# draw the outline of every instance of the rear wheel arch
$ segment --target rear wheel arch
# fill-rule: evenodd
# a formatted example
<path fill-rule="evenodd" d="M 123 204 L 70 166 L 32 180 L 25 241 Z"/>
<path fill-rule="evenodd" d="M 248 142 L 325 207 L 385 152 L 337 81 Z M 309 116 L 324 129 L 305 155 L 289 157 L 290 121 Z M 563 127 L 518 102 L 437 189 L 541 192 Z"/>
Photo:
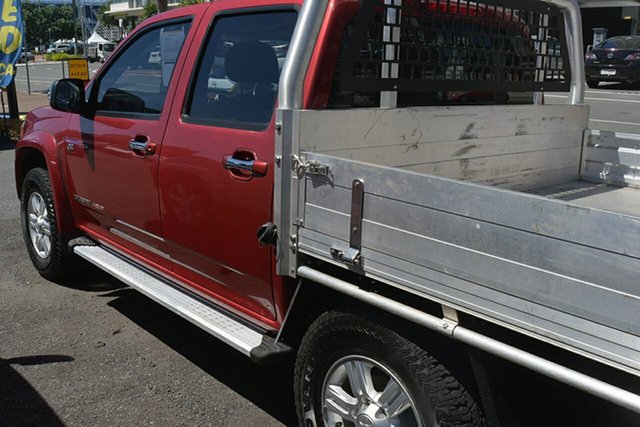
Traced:
<path fill-rule="evenodd" d="M 484 426 L 485 422 L 478 402 L 459 380 L 457 374 L 448 369 L 428 349 L 438 345 L 425 346 L 408 339 L 401 325 L 392 326 L 383 320 L 373 319 L 367 314 L 354 314 L 332 310 L 322 314 L 312 323 L 302 341 L 296 362 L 294 392 L 300 425 L 323 426 L 325 415 L 324 395 L 327 382 L 339 391 L 335 396 L 344 396 L 337 405 L 338 410 L 329 410 L 330 424 L 337 418 L 352 422 L 360 421 L 360 417 L 368 417 L 371 406 L 378 415 L 388 416 L 391 421 L 393 416 L 386 407 L 382 398 L 391 383 L 395 381 L 396 388 L 401 388 L 412 409 L 404 419 L 410 426 L 415 421 L 424 426 L 453 425 Z M 354 391 L 352 381 L 336 381 L 335 369 L 342 369 L 341 364 L 380 366 L 377 370 L 378 384 L 360 402 L 353 403 L 360 392 Z M 379 375 L 381 370 L 388 370 L 388 375 Z M 393 423 L 405 424 L 398 417 Z M 343 412 L 343 406 L 350 410 Z"/>
<path fill-rule="evenodd" d="M 304 336 L 318 319 L 330 312 L 337 312 L 377 324 L 382 328 L 397 332 L 401 337 L 414 343 L 442 362 L 446 367 L 473 396 L 480 403 L 479 390 L 469 357 L 471 350 L 467 345 L 454 340 L 444 335 L 421 326 L 393 314 L 311 281 L 303 280 L 280 332 L 279 339 L 299 351 Z M 374 292 L 385 294 L 389 297 L 406 303 L 407 299 L 417 303 L 417 308 L 435 316 L 442 316 L 441 305 L 425 301 L 419 303 L 414 296 L 394 289 L 381 283 L 376 283 Z"/>

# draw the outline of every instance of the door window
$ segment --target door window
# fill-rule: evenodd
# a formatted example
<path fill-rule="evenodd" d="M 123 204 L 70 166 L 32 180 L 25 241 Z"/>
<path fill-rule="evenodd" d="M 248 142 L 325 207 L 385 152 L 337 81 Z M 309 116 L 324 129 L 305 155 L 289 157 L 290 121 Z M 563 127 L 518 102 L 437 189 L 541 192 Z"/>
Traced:
<path fill-rule="evenodd" d="M 190 22 L 182 22 L 154 28 L 137 37 L 113 63 L 100 79 L 97 94 L 97 109 L 103 111 L 109 111 L 121 113 L 138 113 L 161 114 L 167 91 L 175 65 L 190 26 Z"/>
<path fill-rule="evenodd" d="M 286 56 L 298 13 L 292 10 L 224 16 L 217 19 L 197 68 L 184 113 L 186 121 L 235 128 L 260 130 L 265 129 L 271 119 L 275 103 L 280 73 Z"/>

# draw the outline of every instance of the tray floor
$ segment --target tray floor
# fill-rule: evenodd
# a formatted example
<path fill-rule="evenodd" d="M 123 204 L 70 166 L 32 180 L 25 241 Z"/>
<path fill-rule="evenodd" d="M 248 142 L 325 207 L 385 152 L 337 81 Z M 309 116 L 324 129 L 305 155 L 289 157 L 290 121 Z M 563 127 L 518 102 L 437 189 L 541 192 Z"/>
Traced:
<path fill-rule="evenodd" d="M 539 188 L 527 191 L 529 193 L 566 201 L 582 206 L 603 210 L 636 217 L 640 217 L 640 189 L 625 187 L 618 187 L 609 185 L 592 183 L 584 181 L 574 181 L 572 182 Z"/>

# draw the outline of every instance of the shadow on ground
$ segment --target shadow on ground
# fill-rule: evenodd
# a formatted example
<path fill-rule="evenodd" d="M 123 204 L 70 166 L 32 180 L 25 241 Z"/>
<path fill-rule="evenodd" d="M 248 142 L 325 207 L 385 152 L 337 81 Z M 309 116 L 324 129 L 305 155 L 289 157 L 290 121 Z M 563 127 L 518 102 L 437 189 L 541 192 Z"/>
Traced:
<path fill-rule="evenodd" d="M 126 285 L 114 277 L 84 260 L 76 256 L 73 273 L 69 277 L 57 280 L 56 284 L 64 287 L 91 292 L 102 292 L 120 289 L 126 287 Z"/>
<path fill-rule="evenodd" d="M 639 90 L 640 88 L 640 84 L 617 83 L 602 83 L 596 88 L 588 88 L 591 90 L 596 90 L 600 89 L 609 90 Z"/>
<path fill-rule="evenodd" d="M 4 128 L 2 126 L 1 119 L 0 122 L 0 151 L 4 151 L 13 150 L 15 149 L 15 142 L 11 140 L 7 140 L 2 134 L 4 132 Z"/>
<path fill-rule="evenodd" d="M 107 304 L 114 308 L 220 382 L 250 401 L 277 420 L 286 425 L 296 425 L 296 419 L 293 392 L 293 364 L 289 363 L 276 367 L 260 367 L 244 356 L 240 356 L 237 351 L 132 289 L 122 289 L 103 295 L 107 297 L 117 297 Z"/>
<path fill-rule="evenodd" d="M 38 425 L 45 426 L 63 426 L 62 422 L 52 409 L 42 397 L 22 375 L 13 368 L 17 365 L 27 366 L 74 361 L 73 357 L 61 355 L 41 355 L 39 356 L 18 357 L 10 359 L 0 359 L 0 414 L 2 414 L 2 426 L 9 426 Z"/>

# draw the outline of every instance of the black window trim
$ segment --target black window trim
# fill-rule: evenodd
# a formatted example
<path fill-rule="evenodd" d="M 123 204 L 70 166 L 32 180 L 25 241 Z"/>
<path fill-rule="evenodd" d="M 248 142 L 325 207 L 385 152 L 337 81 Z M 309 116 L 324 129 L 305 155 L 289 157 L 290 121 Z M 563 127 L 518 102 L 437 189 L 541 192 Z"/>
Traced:
<path fill-rule="evenodd" d="M 192 30 L 195 15 L 187 15 L 160 21 L 154 23 L 149 25 L 134 35 L 134 37 L 125 39 L 124 44 L 118 49 L 117 56 L 110 60 L 107 67 L 99 73 L 96 79 L 91 82 L 91 91 L 89 99 L 90 105 L 97 105 L 97 97 L 101 81 L 113 65 L 126 51 L 134 43 L 141 37 L 150 32 L 162 27 L 185 23 L 190 23 L 189 30 L 185 37 L 185 42 Z M 140 120 L 157 121 L 161 118 L 162 112 L 158 113 L 124 112 L 96 109 L 92 115 L 102 117 L 127 118 Z M 183 41 L 179 56 L 183 54 L 185 45 Z M 163 112 L 166 104 L 163 101 Z M 172 82 L 173 80 L 173 72 L 172 74 Z"/>
<path fill-rule="evenodd" d="M 194 118 L 190 116 L 187 111 L 193 100 L 194 90 L 200 68 L 202 64 L 205 52 L 213 32 L 219 19 L 226 17 L 266 13 L 271 12 L 280 12 L 293 11 L 297 13 L 299 19 L 300 6 L 296 4 L 283 4 L 281 5 L 252 7 L 223 10 L 215 13 L 208 25 L 206 33 L 200 46 L 196 60 L 190 76 L 187 89 L 181 111 L 181 120 L 185 123 L 233 129 L 255 131 L 263 132 L 268 130 L 271 120 L 267 123 L 263 125 L 254 123 L 204 118 Z M 272 113 L 272 118 L 275 111 L 275 107 Z"/>

